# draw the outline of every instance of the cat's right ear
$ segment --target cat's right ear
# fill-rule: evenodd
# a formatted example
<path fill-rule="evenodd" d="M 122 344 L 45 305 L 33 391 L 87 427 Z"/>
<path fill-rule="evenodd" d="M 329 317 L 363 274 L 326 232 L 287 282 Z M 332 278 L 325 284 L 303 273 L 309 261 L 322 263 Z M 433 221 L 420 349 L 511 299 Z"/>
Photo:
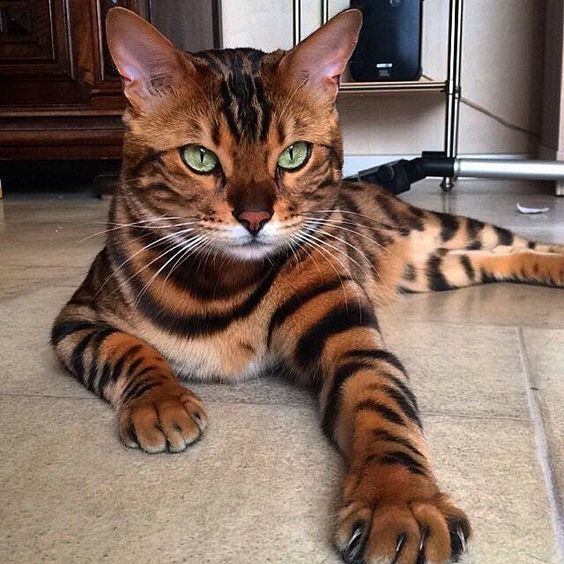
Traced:
<path fill-rule="evenodd" d="M 123 80 L 125 95 L 134 108 L 141 111 L 151 105 L 156 95 L 179 84 L 187 73 L 195 70 L 189 60 L 176 49 L 171 42 L 140 16 L 124 8 L 116 7 L 109 11 L 106 20 L 106 30 L 108 46 L 113 60 Z"/>
<path fill-rule="evenodd" d="M 320 96 L 328 96 L 332 101 L 337 97 L 340 76 L 344 71 L 347 63 L 355 48 L 362 23 L 362 13 L 356 9 L 348 9 L 338 14 L 296 46 L 285 55 L 280 64 L 280 69 L 287 79 L 293 81 L 296 87 L 305 89 Z"/>

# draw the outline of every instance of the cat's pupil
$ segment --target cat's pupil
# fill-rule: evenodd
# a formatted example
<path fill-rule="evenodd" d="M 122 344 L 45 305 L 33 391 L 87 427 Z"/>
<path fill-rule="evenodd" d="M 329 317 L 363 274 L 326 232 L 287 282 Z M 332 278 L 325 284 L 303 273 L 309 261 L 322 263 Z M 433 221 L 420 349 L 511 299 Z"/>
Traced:
<path fill-rule="evenodd" d="M 288 150 L 289 152 L 290 160 L 293 161 L 294 159 L 293 155 L 294 149 L 293 145 L 291 145 Z"/>
<path fill-rule="evenodd" d="M 206 152 L 204 148 L 202 147 L 201 146 L 199 150 L 200 154 L 200 161 L 202 165 L 204 162 L 205 152 Z"/>

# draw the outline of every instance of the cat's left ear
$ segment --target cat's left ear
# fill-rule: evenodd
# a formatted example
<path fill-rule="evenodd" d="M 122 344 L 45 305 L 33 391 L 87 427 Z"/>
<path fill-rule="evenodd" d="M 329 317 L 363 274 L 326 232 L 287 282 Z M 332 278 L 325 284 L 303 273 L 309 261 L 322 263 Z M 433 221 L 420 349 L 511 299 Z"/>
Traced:
<path fill-rule="evenodd" d="M 195 72 L 194 66 L 172 43 L 141 17 L 125 8 L 116 7 L 109 10 L 106 22 L 107 42 L 113 60 L 123 80 L 125 95 L 134 108 L 141 111 L 150 106 L 158 94 L 180 84 L 188 74 Z"/>
<path fill-rule="evenodd" d="M 279 67 L 285 78 L 293 81 L 296 87 L 302 87 L 335 98 L 338 91 L 339 79 L 345 68 L 355 48 L 362 23 L 362 13 L 354 8 L 342 12 L 334 17 L 287 53 L 282 60 Z"/>

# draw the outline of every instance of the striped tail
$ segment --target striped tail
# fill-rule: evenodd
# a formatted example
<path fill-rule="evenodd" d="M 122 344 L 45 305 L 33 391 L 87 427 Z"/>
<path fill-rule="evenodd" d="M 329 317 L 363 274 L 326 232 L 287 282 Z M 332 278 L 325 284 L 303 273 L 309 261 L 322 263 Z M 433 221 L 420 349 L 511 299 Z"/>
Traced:
<path fill-rule="evenodd" d="M 406 292 L 444 291 L 471 285 L 504 281 L 564 288 L 564 245 L 533 242 L 514 234 L 506 229 L 465 217 L 429 212 L 424 212 L 425 228 L 422 232 L 414 230 L 410 233 L 411 257 L 405 268 L 399 290 Z"/>

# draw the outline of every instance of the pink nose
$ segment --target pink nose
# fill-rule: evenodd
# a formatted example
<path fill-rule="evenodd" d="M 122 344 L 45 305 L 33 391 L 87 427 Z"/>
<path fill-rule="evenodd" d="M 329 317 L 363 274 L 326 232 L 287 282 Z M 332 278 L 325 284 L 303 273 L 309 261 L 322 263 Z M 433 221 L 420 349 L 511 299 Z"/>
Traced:
<path fill-rule="evenodd" d="M 271 218 L 272 214 L 264 210 L 262 211 L 244 211 L 236 215 L 236 219 L 253 235 L 257 235 L 263 227 Z"/>

